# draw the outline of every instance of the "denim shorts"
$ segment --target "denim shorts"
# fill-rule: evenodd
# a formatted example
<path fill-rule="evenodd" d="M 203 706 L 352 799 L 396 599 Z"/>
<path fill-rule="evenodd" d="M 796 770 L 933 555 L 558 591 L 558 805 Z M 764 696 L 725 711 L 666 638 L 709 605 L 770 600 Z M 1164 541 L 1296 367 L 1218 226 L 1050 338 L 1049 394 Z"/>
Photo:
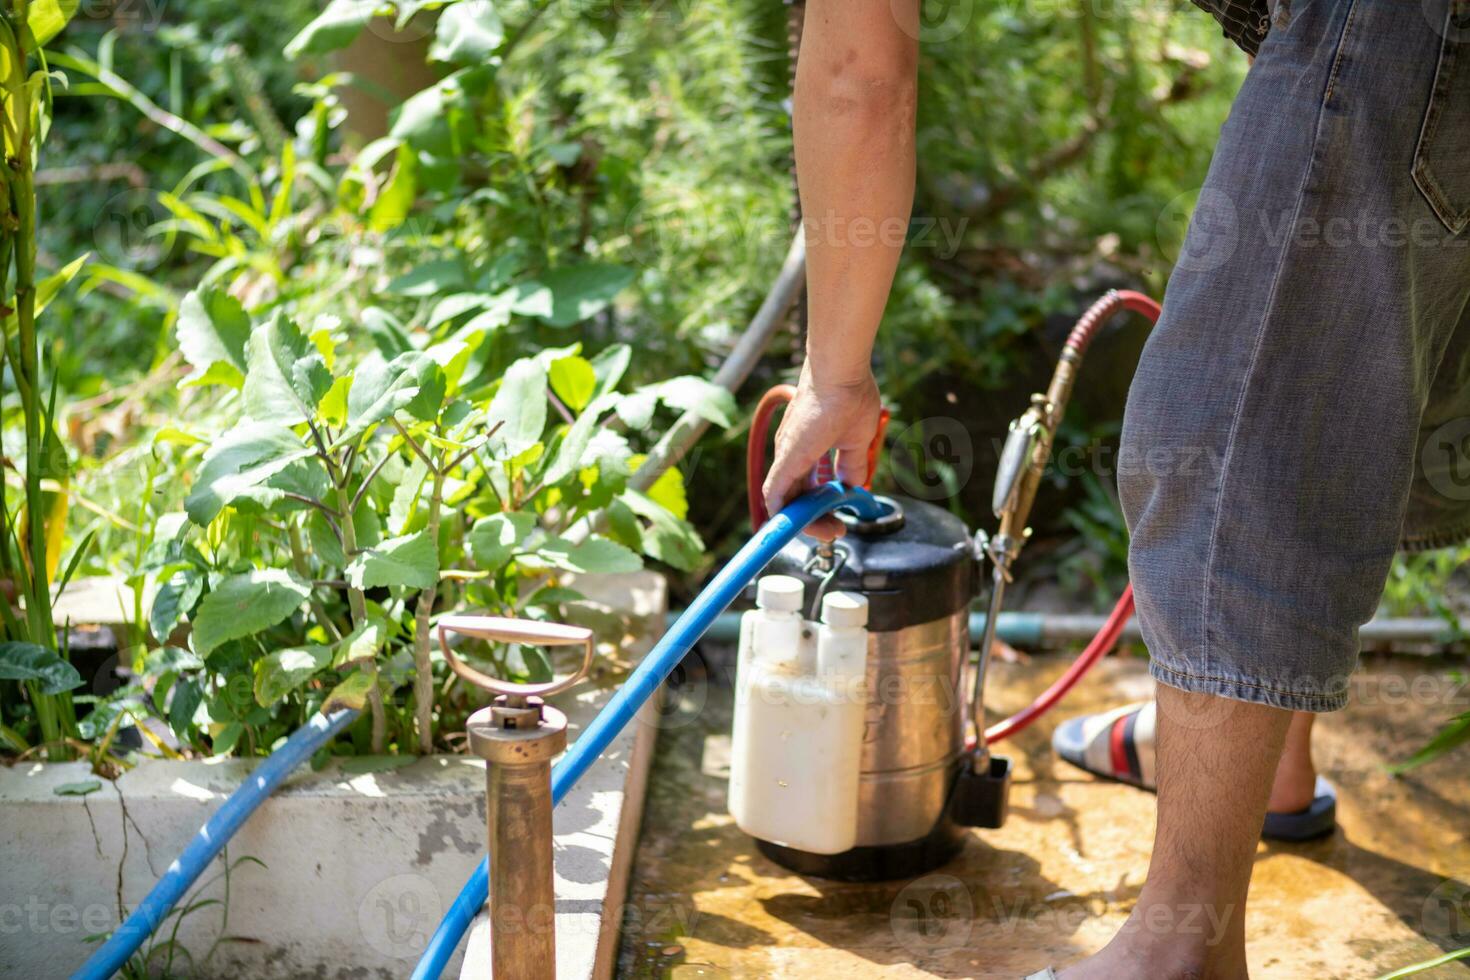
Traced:
<path fill-rule="evenodd" d="M 1431 549 L 1470 537 L 1470 14 L 1470 0 L 1292 0 L 1273 22 L 1226 122 L 1166 293 L 1161 320 L 1147 344 L 1128 398 L 1119 468 L 1119 492 L 1132 537 L 1130 565 L 1141 626 L 1156 679 L 1173 687 L 1291 709 L 1321 711 L 1342 707 L 1358 651 L 1358 627 L 1375 612 L 1396 548 Z"/>

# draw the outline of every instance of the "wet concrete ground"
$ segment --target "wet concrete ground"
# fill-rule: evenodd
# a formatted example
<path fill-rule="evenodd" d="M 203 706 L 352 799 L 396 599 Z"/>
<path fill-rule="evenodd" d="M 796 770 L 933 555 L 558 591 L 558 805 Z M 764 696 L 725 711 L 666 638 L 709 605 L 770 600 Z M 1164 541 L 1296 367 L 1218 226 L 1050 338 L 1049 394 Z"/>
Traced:
<path fill-rule="evenodd" d="M 1000 831 L 976 831 L 953 863 L 917 880 L 870 885 L 839 884 L 795 876 L 762 857 L 725 812 L 730 696 L 729 685 L 694 676 L 683 686 L 662 730 L 633 873 L 619 967 L 620 977 L 723 978 L 1022 977 L 1049 964 L 1059 966 L 1102 946 L 1127 916 L 1143 879 L 1153 830 L 1154 796 L 1126 786 L 1096 780 L 1051 757 L 1048 741 L 1055 719 L 1147 697 L 1152 689 L 1141 658 L 1108 658 L 1053 714 L 999 750 L 1017 762 L 1010 820 Z M 1369 978 L 1470 944 L 1470 745 L 1395 780 L 1381 766 L 1407 757 L 1453 716 L 1470 710 L 1470 689 L 1452 664 L 1403 657 L 1368 659 L 1357 680 L 1352 707 L 1319 721 L 1315 742 L 1318 765 L 1339 789 L 1339 833 L 1306 845 L 1263 845 L 1258 849 L 1247 925 L 1253 978 Z M 998 664 L 988 702 L 996 713 L 1018 710 L 1065 669 L 1067 658 L 1043 655 L 1026 664 Z M 1418 975 L 1433 980 L 1470 977 L 1463 962 Z"/>

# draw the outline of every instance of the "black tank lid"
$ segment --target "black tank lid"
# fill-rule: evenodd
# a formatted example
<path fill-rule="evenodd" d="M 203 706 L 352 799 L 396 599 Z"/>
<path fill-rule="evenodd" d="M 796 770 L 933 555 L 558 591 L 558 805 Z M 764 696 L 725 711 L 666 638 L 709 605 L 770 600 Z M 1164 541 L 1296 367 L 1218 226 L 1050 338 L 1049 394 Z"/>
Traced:
<path fill-rule="evenodd" d="M 902 512 L 902 523 L 895 530 L 869 529 L 849 523 L 848 533 L 836 543 L 847 555 L 831 589 L 863 593 L 870 602 L 869 630 L 891 631 L 945 617 L 968 606 L 974 595 L 975 571 L 971 536 L 962 521 L 947 511 L 923 501 L 900 497 L 894 499 Z M 820 571 L 806 571 L 819 542 L 803 535 L 789 543 L 762 574 L 788 574 L 805 581 L 807 610 L 823 576 Z"/>

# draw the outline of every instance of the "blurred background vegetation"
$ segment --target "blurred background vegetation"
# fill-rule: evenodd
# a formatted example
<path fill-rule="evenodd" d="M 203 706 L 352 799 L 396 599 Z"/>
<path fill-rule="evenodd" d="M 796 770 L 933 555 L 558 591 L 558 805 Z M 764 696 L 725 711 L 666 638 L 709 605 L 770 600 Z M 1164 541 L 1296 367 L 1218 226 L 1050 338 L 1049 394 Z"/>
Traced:
<path fill-rule="evenodd" d="M 181 510 L 210 437 L 239 415 L 239 406 L 212 388 L 179 387 L 190 368 L 176 334 L 183 299 L 201 286 L 226 291 L 257 322 L 280 310 L 353 358 L 408 338 L 438 339 L 480 322 L 465 379 L 489 395 L 516 359 L 577 344 L 587 359 L 620 343 L 630 346 L 629 386 L 713 373 L 769 288 L 791 240 L 794 195 L 789 118 L 793 8 L 779 0 L 397 0 L 369 20 L 360 1 L 91 0 L 51 46 L 69 83 L 59 91 L 38 185 L 42 274 L 88 252 L 91 259 L 46 310 L 47 359 L 59 389 L 59 424 L 68 441 L 73 498 L 65 540 L 80 543 L 77 573 L 157 578 L 156 529 Z M 915 222 L 879 343 L 877 372 L 895 421 L 879 485 L 944 500 L 973 526 L 985 526 L 995 452 L 1007 424 L 1047 376 L 1074 317 L 1109 286 L 1132 286 L 1160 296 L 1246 59 L 1186 0 L 1133 5 L 964 1 L 926 8 L 918 129 L 919 173 Z M 1126 540 L 1109 470 L 1125 393 L 1145 330 L 1120 321 L 1092 350 L 1043 499 L 1027 573 L 1076 605 L 1101 604 L 1125 579 Z M 682 464 L 683 486 L 663 502 L 704 537 L 671 568 L 677 600 L 747 533 L 739 478 L 745 429 L 738 410 Z M 1453 612 L 1443 587 L 1470 555 L 1462 551 L 1397 565 L 1387 610 Z M 796 314 L 737 398 L 744 410 L 772 383 L 793 379 L 802 342 Z M 623 429 L 632 452 L 646 451 L 666 422 L 631 413 Z M 7 388 L 6 429 L 18 422 Z"/>
<path fill-rule="evenodd" d="M 577 330 L 589 351 L 621 339 L 637 343 L 636 380 L 713 369 L 759 303 L 786 251 L 793 205 L 789 128 L 790 8 L 778 0 L 505 2 L 493 7 L 510 43 L 462 102 L 477 128 L 475 145 L 439 155 L 421 139 L 419 178 L 408 220 L 365 244 L 339 222 L 262 244 L 241 217 L 218 208 L 202 217 L 232 232 L 239 265 L 262 269 L 285 300 L 353 319 L 382 282 L 434 250 L 530 266 L 581 254 L 635 271 L 618 303 Z M 881 340 L 878 368 L 899 436 L 920 419 L 956 418 L 970 434 L 974 459 L 953 500 L 970 521 L 983 519 L 994 441 L 1048 368 L 1067 321 L 1107 286 L 1130 283 L 1160 293 L 1219 126 L 1246 66 L 1210 21 L 1177 2 L 1119 10 L 1064 4 L 949 4 L 926 23 L 919 125 L 920 173 L 914 232 Z M 425 65 L 433 5 L 398 32 L 382 19 L 343 52 L 322 41 L 294 59 L 282 53 L 320 5 L 290 0 L 265 8 L 205 0 L 184 5 L 122 0 L 86 6 L 59 45 L 104 65 L 126 89 L 77 74 L 58 104 L 50 160 L 41 190 L 43 260 L 94 252 L 81 288 L 58 300 L 54 325 L 62 390 L 85 401 L 71 422 L 93 456 L 104 459 L 179 408 L 167 376 L 178 300 L 214 266 L 160 196 L 230 191 L 234 175 L 207 150 L 160 123 L 175 116 L 248 161 L 269 161 L 287 138 L 341 162 L 382 134 L 386 113 L 427 80 L 451 74 L 452 65 Z M 687 469 L 696 522 L 714 544 L 729 544 L 743 527 L 738 495 L 727 492 L 743 429 L 708 439 Z M 1141 335 L 1136 324 L 1103 348 L 1086 381 L 1068 437 L 1082 447 L 1111 437 Z M 792 375 L 800 340 L 796 317 L 741 398 Z M 110 467 L 116 486 L 92 485 L 101 506 L 133 500 L 129 466 Z M 513 330 L 498 354 L 518 343 L 566 343 L 566 336 Z M 115 397 L 134 382 L 150 392 L 145 399 Z M 143 98 L 167 115 L 145 118 L 135 106 Z M 907 432 L 907 447 L 924 450 L 923 428 Z M 1061 508 L 1042 504 L 1062 530 Z M 1117 562 L 1097 573 L 1116 581 Z"/>

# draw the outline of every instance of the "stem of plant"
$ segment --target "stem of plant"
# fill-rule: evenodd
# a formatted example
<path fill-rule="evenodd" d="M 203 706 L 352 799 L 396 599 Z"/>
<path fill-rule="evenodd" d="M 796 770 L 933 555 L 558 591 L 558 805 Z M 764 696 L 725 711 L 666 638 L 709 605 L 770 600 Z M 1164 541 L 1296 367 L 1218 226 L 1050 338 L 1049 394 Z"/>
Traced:
<path fill-rule="evenodd" d="M 298 575 L 305 579 L 311 578 L 299 529 L 295 524 L 288 524 L 287 532 L 293 566 Z M 308 603 L 314 617 L 321 624 L 335 642 L 344 638 L 336 623 L 330 619 L 320 602 L 313 593 Z"/>
<path fill-rule="evenodd" d="M 430 648 L 430 623 L 438 585 L 420 591 L 416 610 L 414 644 L 415 676 L 414 680 L 415 714 L 420 754 L 430 754 L 433 748 L 432 724 L 434 700 Z M 432 472 L 432 491 L 429 500 L 426 532 L 437 547 L 441 520 L 442 498 L 445 479 L 445 468 L 435 468 Z"/>
<path fill-rule="evenodd" d="M 28 0 L 14 0 L 12 12 L 16 28 L 7 32 L 9 71 L 3 82 L 8 95 L 5 111 L 17 137 L 13 154 L 4 161 L 13 231 L 14 291 L 18 350 L 16 380 L 24 418 L 26 456 L 25 483 L 27 541 L 23 545 L 29 557 L 30 570 L 26 609 L 31 641 L 57 650 L 50 595 L 46 519 L 41 486 L 50 464 L 44 453 L 43 415 L 45 411 L 39 367 L 39 348 L 35 322 L 36 222 L 34 176 L 34 109 L 31 89 L 25 84 L 29 57 L 24 45 Z M 45 742 L 60 746 L 75 727 L 67 718 L 63 700 L 34 691 L 33 702 Z M 71 754 L 61 747 L 53 751 L 63 758 Z"/>
<path fill-rule="evenodd" d="M 386 719 L 381 692 L 375 682 L 369 690 L 367 698 L 371 713 L 372 735 L 372 750 L 374 754 L 382 754 L 386 747 Z M 338 505 L 343 514 L 340 527 L 343 549 L 349 561 L 358 552 L 353 510 L 346 486 L 339 484 L 337 488 Z M 365 597 L 360 589 L 348 587 L 348 599 L 354 628 L 360 627 L 366 623 L 366 610 Z M 361 666 L 364 671 L 375 672 L 377 666 L 369 661 Z"/>

